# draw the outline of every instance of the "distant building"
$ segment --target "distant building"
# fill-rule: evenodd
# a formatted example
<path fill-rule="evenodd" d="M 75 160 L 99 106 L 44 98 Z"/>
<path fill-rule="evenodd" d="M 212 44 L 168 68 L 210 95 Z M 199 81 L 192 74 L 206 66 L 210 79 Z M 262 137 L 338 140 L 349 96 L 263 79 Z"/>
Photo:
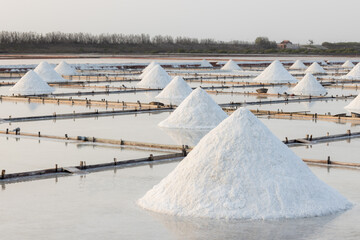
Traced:
<path fill-rule="evenodd" d="M 282 49 L 296 49 L 300 48 L 300 45 L 298 44 L 293 44 L 291 41 L 287 40 L 283 40 L 279 45 L 278 43 L 278 47 Z"/>

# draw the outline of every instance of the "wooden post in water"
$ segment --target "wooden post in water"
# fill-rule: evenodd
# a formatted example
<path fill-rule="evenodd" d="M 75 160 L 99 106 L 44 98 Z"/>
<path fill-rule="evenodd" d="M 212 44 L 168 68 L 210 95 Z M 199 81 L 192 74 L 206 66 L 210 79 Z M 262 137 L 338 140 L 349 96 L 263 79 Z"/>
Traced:
<path fill-rule="evenodd" d="M 327 160 L 327 164 L 330 165 L 331 163 L 330 156 L 328 156 Z"/>
<path fill-rule="evenodd" d="M 5 179 L 5 176 L 6 170 L 2 170 L 1 173 L 1 179 Z"/>

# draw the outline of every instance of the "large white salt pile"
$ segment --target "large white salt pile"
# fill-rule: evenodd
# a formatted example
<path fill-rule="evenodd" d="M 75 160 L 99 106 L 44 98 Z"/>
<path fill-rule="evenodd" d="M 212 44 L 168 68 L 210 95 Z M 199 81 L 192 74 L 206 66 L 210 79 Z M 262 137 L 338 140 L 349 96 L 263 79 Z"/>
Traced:
<path fill-rule="evenodd" d="M 353 61 L 347 60 L 347 62 L 346 60 L 342 66 L 344 68 L 353 68 L 355 65 L 351 62 Z"/>
<path fill-rule="evenodd" d="M 160 64 L 158 64 L 154 61 L 152 61 L 149 65 L 142 70 L 142 73 L 139 77 L 142 79 L 154 66 L 158 65 Z"/>
<path fill-rule="evenodd" d="M 300 158 L 274 135 L 269 129 L 248 110 L 241 107 L 204 137 L 200 141 L 184 160 L 183 159 L 172 172 L 137 201 L 141 207 L 157 212 L 182 216 L 219 218 L 234 219 L 269 219 L 288 218 L 311 217 L 330 214 L 350 208 L 352 204 L 335 190 L 317 178 Z"/>
<path fill-rule="evenodd" d="M 54 70 L 59 74 L 62 75 L 68 76 L 77 75 L 77 71 L 67 63 L 65 61 L 61 61 L 55 68 Z"/>
<path fill-rule="evenodd" d="M 181 103 L 171 115 L 157 125 L 161 127 L 176 128 L 201 129 L 210 129 L 216 126 L 228 116 L 221 108 L 212 98 L 209 94 L 199 87 L 198 87 Z"/>
<path fill-rule="evenodd" d="M 345 109 L 349 110 L 350 111 L 359 112 L 360 110 L 360 93 L 356 98 L 351 101 L 346 107 L 345 105 Z"/>
<path fill-rule="evenodd" d="M 349 73 L 344 76 L 340 77 L 343 79 L 357 80 L 360 79 L 360 61 Z"/>
<path fill-rule="evenodd" d="M 44 81 L 49 82 L 65 82 L 66 80 L 59 75 L 47 62 L 41 62 L 34 70 Z"/>
<path fill-rule="evenodd" d="M 168 74 L 160 65 L 156 65 L 147 73 L 137 85 L 138 87 L 149 88 L 164 88 L 170 83 L 171 79 L 171 78 Z"/>
<path fill-rule="evenodd" d="M 242 70 L 237 63 L 235 63 L 231 58 L 221 69 L 221 70 L 230 71 L 242 71 Z"/>
<path fill-rule="evenodd" d="M 186 83 L 182 77 L 178 76 L 177 76 L 173 78 L 173 80 L 154 98 L 156 98 L 160 100 L 164 100 L 172 104 L 178 104 L 182 102 L 192 91 L 192 88 Z"/>
<path fill-rule="evenodd" d="M 321 96 L 326 94 L 328 92 L 327 91 L 316 79 L 311 73 L 306 73 L 306 74 L 302 80 L 292 89 L 293 94 L 306 95 Z"/>
<path fill-rule="evenodd" d="M 302 70 L 307 68 L 301 60 L 297 60 L 290 66 L 289 70 L 290 69 Z"/>
<path fill-rule="evenodd" d="M 283 66 L 280 61 L 276 60 L 275 60 L 258 76 L 254 79 L 255 82 L 270 83 L 290 83 L 297 82 L 297 81 Z"/>
<path fill-rule="evenodd" d="M 37 73 L 32 70 L 30 70 L 12 87 L 9 89 L 10 93 L 14 94 L 25 95 L 46 94 L 50 94 L 55 90 L 47 84 Z"/>
<path fill-rule="evenodd" d="M 212 64 L 205 59 L 203 59 L 200 63 L 200 67 L 203 68 L 212 68 L 213 67 Z"/>
<path fill-rule="evenodd" d="M 306 73 L 317 74 L 322 73 L 326 73 L 326 72 L 317 62 L 313 62 L 305 71 Z"/>

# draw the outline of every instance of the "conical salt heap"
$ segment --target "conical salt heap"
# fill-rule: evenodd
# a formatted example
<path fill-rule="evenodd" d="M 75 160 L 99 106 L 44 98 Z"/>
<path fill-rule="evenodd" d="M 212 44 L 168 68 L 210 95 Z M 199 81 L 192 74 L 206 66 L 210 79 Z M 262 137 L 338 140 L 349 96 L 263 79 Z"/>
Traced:
<path fill-rule="evenodd" d="M 12 87 L 9 89 L 10 93 L 22 95 L 26 95 L 45 94 L 49 94 L 51 93 L 55 90 L 47 84 L 39 75 L 32 70 L 30 70 Z"/>
<path fill-rule="evenodd" d="M 155 98 L 165 100 L 173 104 L 177 104 L 182 102 L 192 91 L 192 88 L 186 83 L 182 77 L 178 76 L 176 76 Z"/>
<path fill-rule="evenodd" d="M 61 61 L 55 68 L 54 70 L 59 74 L 62 75 L 66 76 L 70 76 L 77 75 L 77 71 L 67 63 L 65 61 Z"/>
<path fill-rule="evenodd" d="M 344 68 L 353 68 L 355 65 L 351 62 L 353 61 L 347 60 L 347 62 L 346 60 L 342 66 Z"/>
<path fill-rule="evenodd" d="M 203 59 L 200 63 L 200 67 L 203 68 L 212 68 L 213 67 L 212 64 L 205 59 Z"/>
<path fill-rule="evenodd" d="M 174 128 L 203 129 L 210 129 L 215 127 L 228 116 L 221 108 L 212 98 L 212 97 L 199 87 L 198 87 L 181 103 L 171 115 L 157 125 L 161 127 Z"/>
<path fill-rule="evenodd" d="M 235 63 L 231 58 L 221 69 L 221 70 L 230 71 L 242 71 L 242 70 L 237 63 Z"/>
<path fill-rule="evenodd" d="M 142 73 L 139 77 L 142 79 L 154 66 L 158 65 L 160 64 L 158 64 L 154 61 L 152 61 L 149 65 L 142 70 Z"/>
<path fill-rule="evenodd" d="M 326 73 L 326 72 L 317 62 L 313 62 L 306 70 L 305 72 L 307 73 L 316 74 L 322 73 Z"/>
<path fill-rule="evenodd" d="M 304 95 L 321 96 L 326 94 L 328 92 L 327 91 L 316 79 L 311 73 L 306 73 L 306 74 L 302 80 L 292 89 L 292 92 L 295 94 Z"/>
<path fill-rule="evenodd" d="M 354 99 L 346 106 L 344 108 L 350 111 L 360 112 L 360 94 Z"/>
<path fill-rule="evenodd" d="M 171 79 L 171 78 L 167 73 L 160 65 L 156 65 L 149 71 L 137 85 L 138 87 L 147 88 L 164 88 L 170 83 Z"/>
<path fill-rule="evenodd" d="M 66 80 L 59 75 L 47 62 L 41 62 L 34 70 L 44 81 L 49 82 L 65 82 Z"/>
<path fill-rule="evenodd" d="M 297 82 L 297 80 L 285 69 L 280 61 L 276 60 L 275 60 L 258 76 L 254 79 L 255 82 L 268 83 L 290 83 Z"/>
<path fill-rule="evenodd" d="M 353 68 L 349 73 L 344 76 L 340 77 L 343 79 L 358 80 L 360 79 L 360 62 L 354 67 Z"/>
<path fill-rule="evenodd" d="M 307 69 L 307 68 L 301 60 L 297 60 L 294 62 L 295 63 L 291 65 L 289 69 L 293 69 L 300 70 Z"/>
<path fill-rule="evenodd" d="M 350 208 L 352 204 L 335 190 L 317 178 L 300 158 L 274 135 L 269 129 L 248 110 L 244 108 L 240 108 L 201 139 L 194 149 L 178 165 L 171 173 L 149 191 L 137 202 L 141 207 L 157 212 L 181 216 L 235 219 L 267 219 L 312 217 L 330 214 Z"/>

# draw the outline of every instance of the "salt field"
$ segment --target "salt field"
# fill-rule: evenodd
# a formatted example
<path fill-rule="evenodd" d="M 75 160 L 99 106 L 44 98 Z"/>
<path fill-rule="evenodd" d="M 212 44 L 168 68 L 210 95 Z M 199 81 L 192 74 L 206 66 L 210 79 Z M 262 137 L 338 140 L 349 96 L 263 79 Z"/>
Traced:
<path fill-rule="evenodd" d="M 0 193 L 0 232 L 4 238 L 11 239 L 245 239 L 358 239 L 360 228 L 356 225 L 360 218 L 360 158 L 360 104 L 357 73 L 359 59 L 327 56 L 295 57 L 234 57 L 155 57 L 112 58 L 0 59 Z M 344 77 L 351 69 L 355 69 L 350 78 Z"/>

